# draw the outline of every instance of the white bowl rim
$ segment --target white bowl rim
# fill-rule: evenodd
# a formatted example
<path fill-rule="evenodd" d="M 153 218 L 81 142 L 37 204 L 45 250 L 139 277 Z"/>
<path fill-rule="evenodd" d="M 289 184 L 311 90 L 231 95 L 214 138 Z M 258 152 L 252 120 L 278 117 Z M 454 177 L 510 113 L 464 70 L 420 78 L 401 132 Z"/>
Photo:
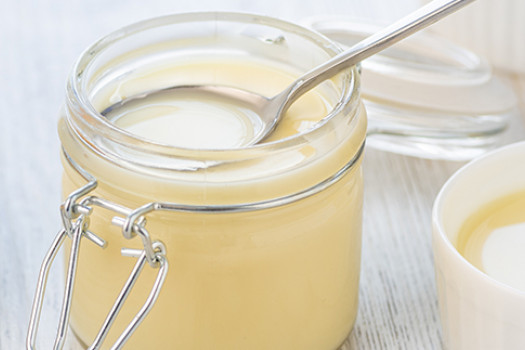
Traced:
<path fill-rule="evenodd" d="M 445 183 L 440 190 L 434 202 L 432 213 L 432 217 L 433 233 L 434 239 L 438 239 L 444 243 L 447 248 L 452 254 L 454 260 L 468 269 L 478 278 L 492 287 L 498 289 L 502 292 L 517 298 L 525 299 L 525 292 L 510 286 L 495 279 L 477 268 L 461 255 L 446 234 L 443 225 L 443 220 L 442 216 L 443 208 L 443 203 L 446 197 L 450 194 L 451 188 L 458 179 L 462 177 L 467 176 L 471 169 L 476 167 L 483 163 L 499 158 L 504 154 L 519 152 L 523 153 L 525 158 L 525 141 L 521 141 L 498 148 L 467 163 L 454 173 Z M 433 250 L 436 255 L 435 246 L 434 245 Z"/>

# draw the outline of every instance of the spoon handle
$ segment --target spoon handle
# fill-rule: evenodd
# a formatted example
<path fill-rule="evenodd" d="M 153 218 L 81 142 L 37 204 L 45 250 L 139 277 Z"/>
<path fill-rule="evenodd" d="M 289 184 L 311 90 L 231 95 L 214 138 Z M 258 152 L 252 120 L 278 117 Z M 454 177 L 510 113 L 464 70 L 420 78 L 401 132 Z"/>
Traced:
<path fill-rule="evenodd" d="M 430 25 L 474 1 L 475 0 L 435 0 L 431 2 L 383 29 L 359 42 L 343 52 L 337 55 L 325 63 L 308 72 L 293 83 L 279 95 L 287 98 L 284 109 L 285 109 L 304 93 L 327 79 L 332 77 L 341 71 L 352 66 L 365 59 L 422 29 Z"/>

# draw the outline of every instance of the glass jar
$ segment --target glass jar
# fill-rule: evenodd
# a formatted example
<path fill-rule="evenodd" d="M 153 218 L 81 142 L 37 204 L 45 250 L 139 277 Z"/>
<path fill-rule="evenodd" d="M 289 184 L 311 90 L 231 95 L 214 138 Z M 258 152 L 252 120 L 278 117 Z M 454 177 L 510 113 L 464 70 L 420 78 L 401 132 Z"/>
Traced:
<path fill-rule="evenodd" d="M 360 261 L 363 188 L 361 166 L 367 119 L 359 97 L 359 76 L 354 68 L 319 86 L 313 94 L 322 96 L 327 112 L 323 119 L 298 133 L 280 134 L 261 144 L 229 148 L 187 148 L 138 136 L 105 117 L 101 111 L 121 98 L 181 84 L 231 84 L 270 96 L 284 88 L 291 80 L 341 51 L 329 40 L 307 29 L 279 20 L 254 15 L 227 13 L 195 13 L 169 16 L 141 22 L 118 31 L 97 42 L 81 56 L 69 78 L 65 108 L 59 122 L 59 133 L 64 152 L 63 196 L 67 199 L 62 211 L 83 217 L 82 232 L 93 239 L 94 234 L 107 242 L 105 249 L 82 239 L 71 305 L 70 327 L 82 343 L 91 345 L 135 264 L 135 259 L 121 256 L 121 247 L 136 249 L 130 255 L 138 255 L 150 248 L 154 254 L 129 293 L 101 348 L 109 348 L 145 302 L 154 284 L 161 285 L 157 301 L 126 343 L 126 349 L 334 349 L 341 345 L 351 330 L 356 317 Z M 159 254 L 170 264 L 164 280 L 158 277 Z M 290 111 L 299 115 L 310 107 L 299 102 Z M 65 226 L 74 226 L 75 221 L 65 219 Z M 85 188 L 78 196 L 71 196 L 78 188 Z"/>

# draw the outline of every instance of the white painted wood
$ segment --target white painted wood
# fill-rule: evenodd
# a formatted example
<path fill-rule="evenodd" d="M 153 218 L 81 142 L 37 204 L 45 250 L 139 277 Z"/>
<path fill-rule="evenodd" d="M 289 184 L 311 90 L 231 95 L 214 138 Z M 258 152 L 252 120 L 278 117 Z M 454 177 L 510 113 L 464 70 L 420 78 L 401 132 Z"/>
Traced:
<path fill-rule="evenodd" d="M 59 162 L 59 141 L 55 130 L 58 111 L 62 103 L 66 77 L 74 61 L 84 48 L 100 36 L 136 20 L 166 13 L 201 10 L 230 10 L 255 12 L 296 20 L 313 15 L 334 14 L 387 21 L 401 16 L 417 5 L 418 0 L 292 0 L 288 1 L 270 0 L 255 2 L 236 0 L 213 1 L 121 0 L 62 1 L 58 0 L 3 0 L 0 4 L 0 350 L 23 349 L 32 299 L 40 262 L 59 225 L 58 209 L 61 166 Z M 410 350 L 441 349 L 439 320 L 434 285 L 430 235 L 430 213 L 434 196 L 451 173 L 462 164 L 457 163 L 416 159 L 367 149 L 364 165 L 366 180 L 363 256 L 359 315 L 355 329 L 343 348 L 360 350 L 405 349 Z M 41 349 L 49 349 L 52 342 L 61 295 L 61 272 L 58 268 L 50 280 L 40 335 Z M 517 112 L 508 140 L 525 136 L 522 120 Z M 525 103 L 525 79 L 510 77 L 515 89 L 521 94 L 523 111 Z"/>

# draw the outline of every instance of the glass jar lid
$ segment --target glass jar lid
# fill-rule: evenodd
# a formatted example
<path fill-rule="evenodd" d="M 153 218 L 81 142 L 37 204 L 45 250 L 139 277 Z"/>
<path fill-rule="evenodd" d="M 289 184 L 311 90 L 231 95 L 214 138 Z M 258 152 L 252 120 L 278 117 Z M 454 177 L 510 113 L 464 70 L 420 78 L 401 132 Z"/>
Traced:
<path fill-rule="evenodd" d="M 369 116 L 368 145 L 373 147 L 398 153 L 427 158 L 458 160 L 468 160 L 500 144 L 503 133 L 508 123 L 508 117 L 517 104 L 514 92 L 492 73 L 491 68 L 485 60 L 471 52 L 435 36 L 425 33 L 419 33 L 360 63 L 361 64 L 362 82 L 362 96 Z M 343 46 L 348 47 L 379 30 L 380 26 L 343 18 L 317 18 L 304 19 L 303 24 L 325 35 Z"/>

